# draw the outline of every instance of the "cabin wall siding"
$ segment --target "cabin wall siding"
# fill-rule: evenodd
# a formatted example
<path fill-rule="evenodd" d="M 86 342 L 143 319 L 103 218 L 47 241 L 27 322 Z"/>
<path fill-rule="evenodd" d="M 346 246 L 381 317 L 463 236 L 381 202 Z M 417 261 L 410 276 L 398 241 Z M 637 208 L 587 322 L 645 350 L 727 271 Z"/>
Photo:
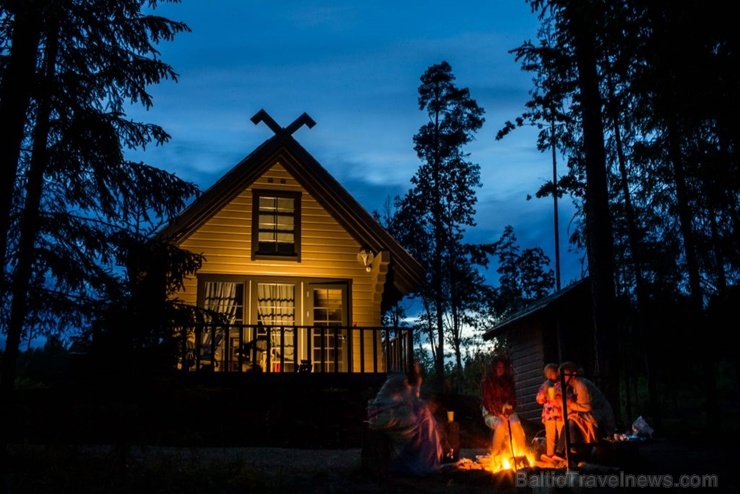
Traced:
<path fill-rule="evenodd" d="M 514 370 L 515 384 L 517 396 L 517 414 L 522 418 L 536 424 L 540 422 L 542 406 L 536 403 L 536 394 L 544 379 L 543 373 L 544 351 L 542 340 L 542 327 L 538 321 L 537 324 L 529 325 L 507 333 L 507 344 L 510 349 L 511 364 Z"/>

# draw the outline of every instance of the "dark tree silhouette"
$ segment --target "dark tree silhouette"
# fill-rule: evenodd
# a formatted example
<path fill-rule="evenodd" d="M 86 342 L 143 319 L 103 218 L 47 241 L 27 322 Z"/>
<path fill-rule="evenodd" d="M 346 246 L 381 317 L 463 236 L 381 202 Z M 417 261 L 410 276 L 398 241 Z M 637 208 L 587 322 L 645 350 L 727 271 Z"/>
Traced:
<path fill-rule="evenodd" d="M 422 163 L 412 179 L 413 188 L 397 203 L 398 211 L 393 223 L 399 239 L 420 261 L 429 267 L 426 282 L 421 294 L 425 311 L 422 317 L 432 346 L 436 376 L 441 387 L 444 382 L 446 332 L 453 343 L 458 363 L 459 376 L 462 365 L 459 348 L 465 307 L 471 299 L 469 282 L 482 283 L 482 278 L 470 269 L 471 258 L 462 242 L 465 227 L 474 226 L 475 188 L 480 186 L 480 171 L 478 165 L 468 162 L 462 147 L 473 139 L 473 135 L 482 125 L 484 112 L 471 97 L 468 89 L 458 88 L 454 83 L 455 77 L 448 62 L 432 65 L 422 76 L 419 91 L 419 108 L 427 113 L 429 120 L 414 137 L 415 149 Z M 449 328 L 445 329 L 445 317 L 449 317 Z"/>
<path fill-rule="evenodd" d="M 125 159 L 124 149 L 144 147 L 149 143 L 164 144 L 170 137 L 161 127 L 127 120 L 124 106 L 129 103 L 153 104 L 146 87 L 165 79 L 177 79 L 172 67 L 159 60 L 155 44 L 188 29 L 186 25 L 142 12 L 142 2 L 104 0 L 96 1 L 56 0 L 40 2 L 22 2 L 25 11 L 4 10 L 3 26 L 9 33 L 26 28 L 30 18 L 40 40 L 9 45 L 9 60 L 19 56 L 23 70 L 2 66 L 3 98 L 28 75 L 27 65 L 35 67 L 31 78 L 21 82 L 31 88 L 22 108 L 2 107 L 2 119 L 8 116 L 13 129 L 21 125 L 24 131 L 16 161 L 5 163 L 16 172 L 2 171 L 13 177 L 8 225 L 2 297 L 3 326 L 7 334 L 0 389 L 5 397 L 13 387 L 20 342 L 24 334 L 59 332 L 87 327 L 102 311 L 101 307 L 118 299 L 122 304 L 132 293 L 120 268 L 126 261 L 125 237 L 146 246 L 155 228 L 181 210 L 198 189 L 169 173 Z M 186 253 L 180 264 L 167 264 L 174 269 L 172 276 L 182 276 L 199 261 L 197 256 Z M 11 154 L 15 141 L 7 143 Z"/>
<path fill-rule="evenodd" d="M 550 293 L 554 285 L 554 272 L 548 268 L 550 261 L 541 248 L 530 248 L 521 250 L 512 226 L 507 225 L 498 241 L 493 243 L 493 251 L 498 259 L 499 285 L 494 291 L 493 307 L 495 311 L 495 317 L 500 320 L 509 316 Z"/>
<path fill-rule="evenodd" d="M 522 118 L 505 126 L 500 135 L 528 122 L 542 127 L 537 147 L 544 149 L 550 116 L 563 130 L 555 133 L 559 149 L 568 155 L 568 174 L 555 183 L 547 183 L 536 195 L 569 192 L 579 211 L 571 240 L 587 246 L 596 304 L 612 291 L 622 305 L 617 326 L 626 330 L 606 337 L 621 345 L 621 354 L 606 355 L 608 362 L 627 361 L 624 378 L 636 379 L 633 369 L 646 374 L 654 423 L 660 421 L 658 369 L 669 394 L 676 387 L 671 371 L 681 369 L 688 358 L 704 381 L 707 424 L 721 425 L 716 381 L 718 356 L 713 339 L 723 340 L 723 335 L 697 337 L 693 330 L 682 330 L 669 323 L 674 320 L 692 321 L 686 328 L 707 326 L 707 301 L 721 299 L 740 281 L 737 224 L 739 206 L 738 125 L 737 118 L 739 76 L 731 69 L 738 64 L 738 34 L 727 6 L 715 1 L 710 6 L 696 2 L 565 2 L 557 1 L 529 1 L 543 22 L 539 46 L 527 42 L 514 52 L 525 70 L 536 72 L 534 96 Z M 668 354 L 659 350 L 666 338 L 695 342 L 698 359 L 688 349 Z M 595 319 L 597 338 L 599 320 L 607 329 L 612 321 L 599 310 Z M 602 365 L 599 372 L 605 377 L 617 378 L 617 367 L 607 372 Z M 608 282 L 608 264 L 612 262 L 613 282 Z"/>

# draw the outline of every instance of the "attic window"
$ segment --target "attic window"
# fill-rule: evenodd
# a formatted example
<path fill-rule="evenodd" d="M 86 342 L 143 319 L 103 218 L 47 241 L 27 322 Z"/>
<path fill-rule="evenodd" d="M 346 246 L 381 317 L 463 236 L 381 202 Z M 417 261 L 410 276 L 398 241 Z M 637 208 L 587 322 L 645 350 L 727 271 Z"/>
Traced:
<path fill-rule="evenodd" d="M 300 194 L 287 192 L 265 190 L 261 191 L 253 191 L 253 232 L 252 236 L 253 258 L 294 258 L 298 261 L 300 254 Z"/>

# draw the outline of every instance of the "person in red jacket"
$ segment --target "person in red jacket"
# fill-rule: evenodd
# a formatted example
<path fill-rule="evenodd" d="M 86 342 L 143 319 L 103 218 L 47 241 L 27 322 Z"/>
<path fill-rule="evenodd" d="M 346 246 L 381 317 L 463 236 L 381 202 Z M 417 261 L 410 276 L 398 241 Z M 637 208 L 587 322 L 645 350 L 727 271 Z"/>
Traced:
<path fill-rule="evenodd" d="M 517 402 L 514 379 L 509 358 L 503 354 L 494 358 L 490 367 L 482 382 L 482 404 L 481 408 L 484 421 L 487 426 L 493 430 L 492 447 L 491 454 L 494 456 L 503 455 L 507 457 L 512 455 L 519 456 L 527 452 L 525 433 L 516 411 Z"/>

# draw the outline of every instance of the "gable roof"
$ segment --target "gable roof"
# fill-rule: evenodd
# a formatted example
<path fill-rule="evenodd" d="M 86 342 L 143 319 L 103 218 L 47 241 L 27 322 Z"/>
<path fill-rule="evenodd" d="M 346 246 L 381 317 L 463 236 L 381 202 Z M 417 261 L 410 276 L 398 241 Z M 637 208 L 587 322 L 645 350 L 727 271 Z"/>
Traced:
<path fill-rule="evenodd" d="M 569 303 L 581 296 L 585 296 L 590 287 L 589 278 L 586 277 L 558 291 L 536 301 L 505 319 L 484 333 L 482 337 L 485 340 L 491 340 L 496 336 L 508 331 L 515 329 L 518 325 L 534 315 L 547 311 L 554 311 L 564 304 Z"/>
<path fill-rule="evenodd" d="M 361 244 L 370 247 L 374 252 L 389 251 L 391 267 L 390 274 L 394 286 L 400 294 L 407 294 L 418 287 L 424 275 L 424 267 L 408 253 L 326 169 L 292 137 L 292 126 L 287 129 L 281 129 L 271 138 L 267 140 L 237 164 L 159 232 L 157 237 L 178 243 L 195 231 L 274 165 L 278 161 L 349 234 Z"/>

